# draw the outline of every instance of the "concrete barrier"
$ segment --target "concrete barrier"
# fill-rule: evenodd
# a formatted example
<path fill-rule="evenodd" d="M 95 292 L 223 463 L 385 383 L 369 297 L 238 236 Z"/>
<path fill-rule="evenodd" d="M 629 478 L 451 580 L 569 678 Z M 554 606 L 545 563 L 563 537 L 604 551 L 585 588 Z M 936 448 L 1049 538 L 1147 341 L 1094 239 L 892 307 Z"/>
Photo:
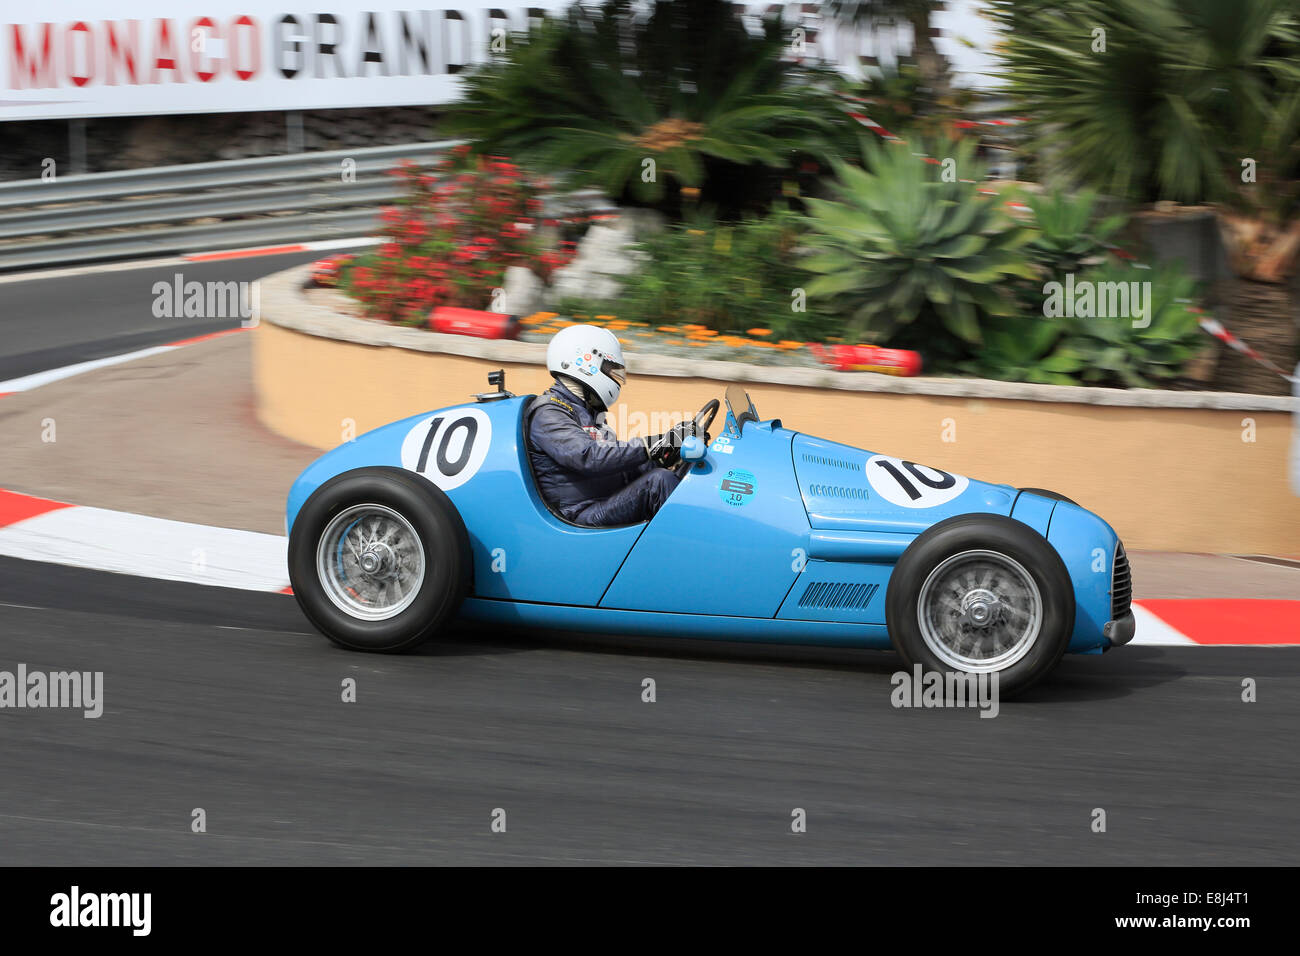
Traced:
<path fill-rule="evenodd" d="M 1109 520 L 1131 549 L 1300 555 L 1300 500 L 1289 489 L 1288 462 L 1295 398 L 1239 394 L 1061 387 L 958 379 L 899 379 L 875 374 L 710 362 L 629 352 L 630 381 L 612 421 L 651 431 L 670 414 L 697 409 L 733 381 L 744 381 L 762 416 L 779 418 L 789 428 L 991 481 L 1049 489 L 1065 494 Z M 542 344 L 496 342 L 397 327 L 350 317 L 308 300 L 302 289 L 308 270 L 303 266 L 262 280 L 262 322 L 252 335 L 257 415 L 272 432 L 323 449 L 398 418 L 467 400 L 487 388 L 487 372 L 504 367 L 509 389 L 519 395 L 548 388 Z"/>

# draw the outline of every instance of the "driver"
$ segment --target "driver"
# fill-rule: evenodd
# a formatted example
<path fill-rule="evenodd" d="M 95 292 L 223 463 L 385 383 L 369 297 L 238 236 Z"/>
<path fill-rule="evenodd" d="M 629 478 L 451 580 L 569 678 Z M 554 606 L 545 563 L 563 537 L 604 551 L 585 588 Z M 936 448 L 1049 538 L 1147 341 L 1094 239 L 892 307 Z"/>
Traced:
<path fill-rule="evenodd" d="M 625 382 L 625 365 L 618 337 L 606 328 L 579 324 L 559 331 L 548 344 L 547 366 L 556 383 L 532 401 L 524 416 L 532 467 L 540 492 L 550 507 L 570 522 L 590 526 L 614 526 L 649 521 L 681 480 L 672 469 L 679 463 L 681 439 L 694 432 L 692 423 L 683 423 L 667 434 L 622 442 L 605 423 L 606 412 L 614 405 Z"/>

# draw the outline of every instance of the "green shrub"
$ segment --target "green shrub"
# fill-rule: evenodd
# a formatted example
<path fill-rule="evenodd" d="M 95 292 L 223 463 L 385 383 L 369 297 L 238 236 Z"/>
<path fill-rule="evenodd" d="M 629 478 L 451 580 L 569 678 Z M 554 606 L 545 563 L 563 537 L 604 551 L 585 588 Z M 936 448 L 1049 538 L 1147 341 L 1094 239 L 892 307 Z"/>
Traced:
<path fill-rule="evenodd" d="M 832 317 L 811 305 L 801 312 L 794 309 L 804 305 L 800 292 L 808 276 L 796 264 L 795 250 L 801 236 L 802 218 L 789 210 L 779 210 L 765 217 L 747 219 L 735 224 L 716 223 L 704 212 L 687 221 L 646 237 L 636 245 L 646 258 L 640 270 L 626 277 L 623 291 L 614 302 L 565 301 L 557 306 L 562 314 L 616 313 L 620 320 L 645 323 L 651 326 L 693 324 L 723 332 L 744 332 L 751 328 L 771 329 L 775 337 L 803 339 L 825 331 Z"/>

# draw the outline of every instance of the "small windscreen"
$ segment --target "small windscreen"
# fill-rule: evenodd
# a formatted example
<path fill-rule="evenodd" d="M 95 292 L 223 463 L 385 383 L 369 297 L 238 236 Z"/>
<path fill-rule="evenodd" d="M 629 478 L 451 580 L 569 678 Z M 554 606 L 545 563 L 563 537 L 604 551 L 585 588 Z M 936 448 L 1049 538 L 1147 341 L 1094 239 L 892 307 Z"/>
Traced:
<path fill-rule="evenodd" d="M 759 421 L 759 417 L 753 404 L 744 388 L 737 384 L 731 384 L 725 392 L 725 400 L 729 411 L 735 419 L 738 427 L 742 432 L 746 421 Z"/>

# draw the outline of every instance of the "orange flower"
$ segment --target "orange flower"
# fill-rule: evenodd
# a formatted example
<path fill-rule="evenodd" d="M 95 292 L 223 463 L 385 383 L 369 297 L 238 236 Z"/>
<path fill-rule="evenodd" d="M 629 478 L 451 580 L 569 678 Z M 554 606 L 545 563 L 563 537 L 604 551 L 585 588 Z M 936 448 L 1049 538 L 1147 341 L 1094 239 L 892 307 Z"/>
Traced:
<path fill-rule="evenodd" d="M 678 327 L 674 326 L 661 326 L 657 328 L 659 332 L 671 333 L 675 333 L 679 331 Z"/>
<path fill-rule="evenodd" d="M 693 331 L 697 331 L 705 329 L 707 327 L 699 324 L 686 324 L 681 326 L 682 330 Z"/>
<path fill-rule="evenodd" d="M 767 336 L 772 334 L 772 330 L 761 328 L 755 328 L 747 330 L 747 334 L 753 336 Z"/>
<path fill-rule="evenodd" d="M 788 350 L 798 349 L 803 347 L 804 343 L 798 341 L 788 340 L 783 340 L 777 343 L 777 347 L 781 349 Z"/>
<path fill-rule="evenodd" d="M 698 329 L 689 333 L 689 337 L 694 338 L 709 338 L 717 336 L 718 332 L 714 330 L 702 328 L 698 328 Z"/>

